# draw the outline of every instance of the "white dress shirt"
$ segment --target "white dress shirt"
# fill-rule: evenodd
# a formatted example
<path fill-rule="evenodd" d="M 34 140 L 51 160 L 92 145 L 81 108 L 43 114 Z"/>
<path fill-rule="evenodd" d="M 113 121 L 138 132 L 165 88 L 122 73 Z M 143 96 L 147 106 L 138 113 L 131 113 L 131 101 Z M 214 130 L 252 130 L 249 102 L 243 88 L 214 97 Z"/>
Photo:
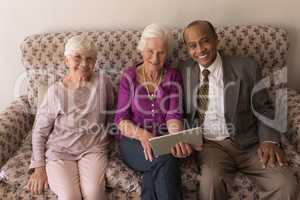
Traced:
<path fill-rule="evenodd" d="M 209 77 L 209 89 L 208 98 L 209 98 L 207 111 L 205 112 L 205 116 L 203 124 L 204 131 L 204 135 L 205 139 L 217 141 L 221 141 L 230 136 L 227 129 L 224 112 L 224 91 L 223 74 L 223 70 L 222 61 L 218 52 L 217 56 L 214 62 L 207 68 L 210 72 Z M 200 75 L 201 83 L 203 83 L 202 71 L 206 68 L 199 64 L 201 73 Z"/>

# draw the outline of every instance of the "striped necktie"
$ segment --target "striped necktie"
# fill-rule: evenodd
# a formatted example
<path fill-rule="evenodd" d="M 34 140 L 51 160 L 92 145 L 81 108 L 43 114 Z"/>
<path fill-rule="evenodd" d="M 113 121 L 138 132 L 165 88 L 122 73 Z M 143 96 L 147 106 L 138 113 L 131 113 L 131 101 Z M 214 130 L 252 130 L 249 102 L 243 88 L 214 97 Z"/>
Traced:
<path fill-rule="evenodd" d="M 198 90 L 198 96 L 197 100 L 198 106 L 198 114 L 199 124 L 197 125 L 201 126 L 203 124 L 205 116 L 205 112 L 207 111 L 208 105 L 209 84 L 209 80 L 208 77 L 210 73 L 211 72 L 207 69 L 203 69 L 205 70 L 202 70 L 202 74 L 203 78 L 202 83 Z"/>

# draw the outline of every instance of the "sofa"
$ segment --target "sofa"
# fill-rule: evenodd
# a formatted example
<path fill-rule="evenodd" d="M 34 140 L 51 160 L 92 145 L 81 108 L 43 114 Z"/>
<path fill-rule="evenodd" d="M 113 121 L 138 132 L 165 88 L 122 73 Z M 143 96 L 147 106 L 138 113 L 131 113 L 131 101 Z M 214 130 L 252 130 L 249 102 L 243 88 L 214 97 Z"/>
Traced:
<path fill-rule="evenodd" d="M 4 110 L 0 114 L 0 199 L 35 199 L 39 200 L 50 199 L 57 199 L 54 193 L 49 189 L 40 195 L 33 195 L 26 189 L 26 184 L 30 175 L 28 171 L 31 155 L 31 132 L 35 117 L 36 110 L 46 88 L 63 77 L 67 70 L 63 62 L 64 45 L 67 39 L 75 35 L 84 35 L 94 41 L 98 49 L 98 57 L 95 70 L 102 70 L 110 77 L 117 91 L 118 82 L 123 69 L 141 61 L 141 57 L 136 48 L 142 30 L 125 30 L 107 31 L 45 33 L 29 36 L 21 43 L 22 63 L 27 75 L 27 85 L 26 94 L 17 98 Z M 235 26 L 217 26 L 216 30 L 220 40 L 219 48 L 227 54 L 251 57 L 257 61 L 269 83 L 268 90 L 274 104 L 280 105 L 280 118 L 287 124 L 282 129 L 282 145 L 287 155 L 289 164 L 298 180 L 300 182 L 300 158 L 298 153 L 300 149 L 300 94 L 286 86 L 287 68 L 288 38 L 285 30 L 279 27 L 251 25 L 237 25 Z M 109 199 L 116 200 L 138 199 L 141 192 L 140 181 L 141 174 L 135 172 L 129 168 L 121 161 L 117 143 L 113 139 L 109 152 L 109 162 L 106 177 L 107 194 Z M 197 200 L 197 188 L 200 184 L 198 169 L 194 161 L 188 160 L 182 160 L 182 180 L 185 200 Z M 229 191 L 230 198 L 235 200 L 242 199 L 260 199 L 257 187 L 244 176 L 238 173 L 235 178 L 234 183 Z M 188 58 L 187 53 L 181 38 L 181 28 L 172 28 L 172 34 L 174 45 L 169 61 L 173 66 L 177 66 L 178 62 Z"/>

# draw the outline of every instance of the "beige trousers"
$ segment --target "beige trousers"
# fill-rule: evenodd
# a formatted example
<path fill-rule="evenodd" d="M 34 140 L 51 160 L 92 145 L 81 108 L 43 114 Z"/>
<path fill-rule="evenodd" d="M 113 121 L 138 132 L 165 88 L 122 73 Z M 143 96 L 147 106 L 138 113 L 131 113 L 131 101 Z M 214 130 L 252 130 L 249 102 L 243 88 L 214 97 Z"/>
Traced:
<path fill-rule="evenodd" d="M 227 139 L 219 142 L 205 141 L 203 150 L 199 153 L 198 162 L 201 177 L 199 191 L 199 200 L 223 200 L 227 199 L 228 189 L 232 183 L 236 172 L 240 172 L 247 176 L 257 187 L 259 190 L 260 199 L 265 200 L 296 200 L 298 191 L 300 189 L 296 182 L 296 179 L 288 167 L 263 168 L 257 154 L 257 145 L 245 150 L 241 150 L 238 144 L 231 139 Z"/>
<path fill-rule="evenodd" d="M 105 153 L 91 153 L 84 156 L 79 160 L 75 161 L 60 160 L 54 161 L 48 161 L 46 165 L 46 169 L 48 178 L 49 185 L 52 191 L 57 194 L 59 200 L 83 200 L 81 199 L 90 200 L 106 200 L 105 187 L 105 172 L 107 164 L 107 158 Z"/>

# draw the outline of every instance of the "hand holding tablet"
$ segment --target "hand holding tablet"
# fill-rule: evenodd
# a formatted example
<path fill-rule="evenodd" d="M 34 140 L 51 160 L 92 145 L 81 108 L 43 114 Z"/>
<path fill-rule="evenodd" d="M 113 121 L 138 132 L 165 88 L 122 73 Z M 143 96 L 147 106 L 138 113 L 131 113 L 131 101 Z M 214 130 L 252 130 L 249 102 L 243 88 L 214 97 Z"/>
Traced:
<path fill-rule="evenodd" d="M 150 144 L 152 148 L 154 155 L 157 157 L 161 155 L 167 154 L 171 153 L 171 147 L 175 146 L 176 144 L 180 142 L 189 144 L 195 147 L 203 144 L 202 133 L 201 128 L 197 127 L 199 128 L 194 128 L 178 132 L 177 133 L 160 136 L 149 139 Z"/>

